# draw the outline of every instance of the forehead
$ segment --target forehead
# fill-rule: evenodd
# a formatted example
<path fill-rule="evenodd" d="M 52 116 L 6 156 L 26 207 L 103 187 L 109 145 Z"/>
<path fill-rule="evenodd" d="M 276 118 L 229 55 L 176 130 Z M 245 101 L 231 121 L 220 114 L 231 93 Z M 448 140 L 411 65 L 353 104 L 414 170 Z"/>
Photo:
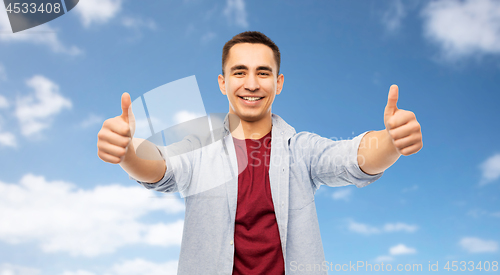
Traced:
<path fill-rule="evenodd" d="M 251 43 L 240 43 L 235 45 L 230 49 L 228 58 L 226 63 L 226 67 L 230 68 L 234 65 L 245 65 L 250 68 L 265 65 L 270 66 L 275 72 L 277 65 L 274 58 L 274 54 L 271 48 L 263 44 Z"/>

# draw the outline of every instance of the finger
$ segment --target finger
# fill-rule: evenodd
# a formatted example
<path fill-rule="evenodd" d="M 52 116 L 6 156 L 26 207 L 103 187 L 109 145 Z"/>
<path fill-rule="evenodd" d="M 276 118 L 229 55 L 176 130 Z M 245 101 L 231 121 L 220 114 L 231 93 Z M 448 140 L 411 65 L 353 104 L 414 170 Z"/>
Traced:
<path fill-rule="evenodd" d="M 121 159 L 117 157 L 110 155 L 101 151 L 98 151 L 98 155 L 100 159 L 104 161 L 109 163 L 116 164 L 120 163 Z"/>
<path fill-rule="evenodd" d="M 389 91 L 387 104 L 385 108 L 384 115 L 386 117 L 391 116 L 398 110 L 397 106 L 398 96 L 398 87 L 397 85 L 393 85 L 390 87 L 390 91 Z"/>
<path fill-rule="evenodd" d="M 121 101 L 122 114 L 121 116 L 125 122 L 126 120 L 127 124 L 129 120 L 129 110 L 131 103 L 130 95 L 126 92 L 125 92 L 122 94 Z"/>
<path fill-rule="evenodd" d="M 394 129 L 413 121 L 417 119 L 414 113 L 410 111 L 402 110 L 398 110 L 386 123 L 390 130 Z"/>
<path fill-rule="evenodd" d="M 400 152 L 401 154 L 407 156 L 416 153 L 421 149 L 423 145 L 422 142 L 418 142 L 408 147 L 401 149 Z"/>
<path fill-rule="evenodd" d="M 99 143 L 100 141 L 112 144 L 124 148 L 128 146 L 131 140 L 131 138 L 129 137 L 123 136 L 111 131 L 103 131 L 98 134 L 99 139 Z"/>
<path fill-rule="evenodd" d="M 105 142 L 102 142 L 100 145 L 99 150 L 106 154 L 119 158 L 123 157 L 125 155 L 126 151 L 126 149 L 122 147 Z"/>
<path fill-rule="evenodd" d="M 395 128 L 391 128 L 389 132 L 392 138 L 395 140 L 411 135 L 411 134 L 420 132 L 420 124 L 415 120 L 416 121 L 411 121 L 406 124 L 400 126 Z"/>
<path fill-rule="evenodd" d="M 119 135 L 126 137 L 131 137 L 130 129 L 129 124 L 125 122 L 121 119 L 116 119 L 120 117 L 115 117 L 104 122 L 103 128 L 107 129 Z"/>
<path fill-rule="evenodd" d="M 394 140 L 394 146 L 400 150 L 409 147 L 421 141 L 420 135 L 414 134 L 415 135 L 410 135 L 400 139 Z"/>

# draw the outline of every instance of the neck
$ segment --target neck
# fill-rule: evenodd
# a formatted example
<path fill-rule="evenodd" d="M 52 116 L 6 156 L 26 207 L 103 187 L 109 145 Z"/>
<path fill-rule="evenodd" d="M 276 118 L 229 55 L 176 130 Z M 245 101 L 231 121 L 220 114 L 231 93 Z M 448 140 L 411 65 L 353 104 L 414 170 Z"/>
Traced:
<path fill-rule="evenodd" d="M 230 130 L 233 137 L 239 139 L 260 139 L 271 131 L 272 127 L 272 118 L 270 112 L 269 115 L 264 118 L 257 121 L 247 121 L 240 119 L 237 115 L 231 114 L 229 116 L 229 120 Z"/>

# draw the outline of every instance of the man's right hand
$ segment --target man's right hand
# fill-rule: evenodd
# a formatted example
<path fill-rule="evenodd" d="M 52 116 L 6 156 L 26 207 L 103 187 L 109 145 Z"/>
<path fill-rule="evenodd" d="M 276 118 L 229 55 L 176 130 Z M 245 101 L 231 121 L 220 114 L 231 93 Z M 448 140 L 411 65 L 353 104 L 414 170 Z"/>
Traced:
<path fill-rule="evenodd" d="M 98 140 L 97 144 L 98 150 L 98 155 L 100 159 L 106 162 L 117 164 L 122 161 L 132 143 L 133 133 L 134 127 L 131 129 L 130 125 L 135 126 L 135 121 L 133 121 L 133 116 L 132 112 L 130 95 L 126 92 L 122 94 L 121 101 L 122 115 L 108 119 L 104 122 L 102 127 L 98 134 Z"/>

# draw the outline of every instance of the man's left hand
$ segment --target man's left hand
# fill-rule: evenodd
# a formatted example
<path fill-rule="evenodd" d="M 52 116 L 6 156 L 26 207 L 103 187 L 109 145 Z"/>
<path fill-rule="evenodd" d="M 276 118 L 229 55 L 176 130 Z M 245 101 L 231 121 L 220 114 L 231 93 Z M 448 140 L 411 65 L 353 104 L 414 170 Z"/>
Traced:
<path fill-rule="evenodd" d="M 398 85 L 392 85 L 389 92 L 387 104 L 384 113 L 384 122 L 387 132 L 392 140 L 395 147 L 400 154 L 407 156 L 418 152 L 423 146 L 422 140 L 421 127 L 417 120 L 415 115 L 413 112 L 397 108 L 398 92 Z"/>

